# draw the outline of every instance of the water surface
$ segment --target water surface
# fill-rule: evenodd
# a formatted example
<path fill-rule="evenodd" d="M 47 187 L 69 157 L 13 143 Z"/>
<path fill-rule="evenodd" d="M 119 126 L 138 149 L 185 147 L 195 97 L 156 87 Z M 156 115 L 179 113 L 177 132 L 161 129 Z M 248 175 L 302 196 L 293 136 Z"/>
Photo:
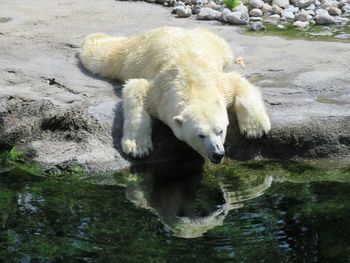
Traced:
<path fill-rule="evenodd" d="M 33 174 L 32 169 L 25 169 L 21 166 L 3 163 L 0 175 L 0 262 L 202 262 L 350 262 L 350 169 L 346 167 L 340 168 L 326 168 L 291 162 L 280 163 L 272 162 L 230 162 L 219 166 L 196 164 L 171 163 L 153 166 L 149 165 L 132 167 L 130 171 L 106 174 L 44 177 Z"/>

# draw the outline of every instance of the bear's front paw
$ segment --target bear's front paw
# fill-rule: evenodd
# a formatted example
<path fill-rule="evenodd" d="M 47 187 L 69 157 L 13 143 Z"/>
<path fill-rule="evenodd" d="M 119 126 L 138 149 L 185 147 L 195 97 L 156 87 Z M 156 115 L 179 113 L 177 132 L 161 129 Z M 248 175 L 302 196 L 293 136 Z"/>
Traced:
<path fill-rule="evenodd" d="M 152 142 L 150 138 L 149 139 L 141 138 L 137 139 L 125 138 L 123 136 L 122 141 L 122 148 L 124 153 L 135 158 L 143 158 L 148 156 L 153 149 L 153 147 Z"/>
<path fill-rule="evenodd" d="M 269 132 L 271 128 L 271 126 L 269 118 L 264 109 L 259 112 L 253 112 L 245 111 L 240 113 L 242 114 L 237 114 L 239 127 L 242 134 L 245 134 L 247 138 L 258 138 Z"/>

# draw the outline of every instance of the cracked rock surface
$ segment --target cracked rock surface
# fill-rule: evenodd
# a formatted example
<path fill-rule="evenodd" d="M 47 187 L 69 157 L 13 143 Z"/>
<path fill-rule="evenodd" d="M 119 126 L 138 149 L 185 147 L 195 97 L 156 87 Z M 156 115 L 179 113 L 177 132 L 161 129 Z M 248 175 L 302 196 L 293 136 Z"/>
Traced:
<path fill-rule="evenodd" d="M 200 22 L 193 19 L 183 20 L 174 18 L 166 8 L 141 2 L 124 2 L 105 0 L 98 1 L 94 0 L 26 0 L 3 0 L 1 4 L 0 17 L 12 18 L 0 20 L 0 31 L 0 148 L 5 149 L 15 144 L 29 151 L 35 160 L 40 162 L 48 169 L 74 164 L 81 164 L 91 170 L 103 170 L 122 169 L 137 161 L 128 158 L 121 153 L 120 144 L 123 116 L 120 95 L 122 83 L 92 76 L 81 67 L 76 56 L 81 39 L 89 33 L 100 32 L 116 35 L 131 35 L 153 28 L 165 25 L 188 27 L 207 26 L 230 42 L 235 54 L 245 59 L 246 68 L 234 67 L 254 83 L 262 88 L 272 123 L 272 132 L 260 140 L 246 140 L 237 133 L 233 115 L 229 129 L 226 148 L 231 158 L 246 159 L 259 157 L 276 158 L 319 158 L 349 160 L 350 150 L 350 44 L 329 42 L 310 42 L 299 40 L 286 40 L 275 37 L 255 37 L 240 35 L 236 28 L 222 26 L 216 22 Z M 155 120 L 153 137 L 155 149 L 152 156 L 143 161 L 152 162 L 199 158 L 190 148 L 176 139 L 168 128 Z"/>

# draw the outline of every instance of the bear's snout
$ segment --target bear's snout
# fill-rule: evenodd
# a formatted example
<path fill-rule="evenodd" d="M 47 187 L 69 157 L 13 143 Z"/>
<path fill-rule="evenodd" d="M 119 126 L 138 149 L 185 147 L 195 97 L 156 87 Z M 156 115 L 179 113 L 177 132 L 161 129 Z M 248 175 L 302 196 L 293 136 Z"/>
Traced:
<path fill-rule="evenodd" d="M 225 152 L 223 151 L 218 151 L 213 153 L 211 158 L 210 159 L 211 162 L 216 164 L 221 163 L 225 155 Z"/>

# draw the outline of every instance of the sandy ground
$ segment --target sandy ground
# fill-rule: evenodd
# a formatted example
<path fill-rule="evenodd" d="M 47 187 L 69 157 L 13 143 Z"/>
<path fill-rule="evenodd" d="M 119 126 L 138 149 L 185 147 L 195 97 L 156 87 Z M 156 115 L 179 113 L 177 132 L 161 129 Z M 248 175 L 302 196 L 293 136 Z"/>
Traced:
<path fill-rule="evenodd" d="M 237 70 L 262 88 L 272 121 L 273 128 L 270 135 L 260 140 L 248 141 L 236 134 L 233 123 L 227 138 L 227 150 L 230 157 L 243 159 L 260 157 L 287 158 L 291 157 L 345 159 L 350 155 L 350 44 L 330 42 L 312 42 L 300 40 L 287 40 L 276 37 L 253 37 L 240 34 L 239 28 L 225 25 L 215 21 L 205 22 L 192 19 L 177 19 L 170 14 L 170 9 L 142 2 L 123 2 L 111 0 L 44 0 L 1 0 L 0 17 L 10 17 L 10 21 L 0 24 L 0 147 L 5 148 L 14 143 L 31 150 L 34 158 L 49 167 L 62 167 L 75 163 L 83 164 L 90 169 L 105 170 L 127 167 L 134 162 L 121 154 L 119 144 L 121 134 L 122 118 L 119 83 L 91 76 L 80 67 L 76 54 L 80 42 L 85 35 L 95 32 L 103 32 L 115 35 L 130 35 L 160 26 L 169 25 L 191 28 L 201 26 L 208 27 L 229 41 L 237 57 L 243 56 L 246 63 L 246 69 L 235 66 Z M 175 139 L 168 130 L 156 123 L 155 152 L 148 161 L 170 160 L 185 156 L 192 156 L 192 151 Z"/>

